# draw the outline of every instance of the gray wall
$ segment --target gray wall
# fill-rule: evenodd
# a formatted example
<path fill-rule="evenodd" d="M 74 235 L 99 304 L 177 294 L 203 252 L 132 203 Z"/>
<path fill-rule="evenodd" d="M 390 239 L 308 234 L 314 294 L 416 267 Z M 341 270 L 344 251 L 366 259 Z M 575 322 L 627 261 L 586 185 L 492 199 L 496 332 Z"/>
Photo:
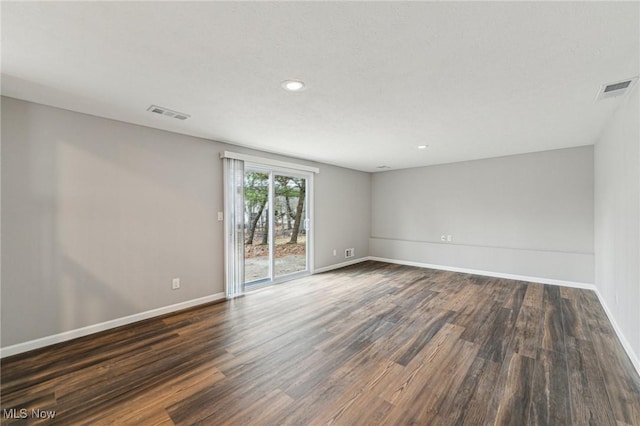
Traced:
<path fill-rule="evenodd" d="M 636 368 L 640 368 L 640 197 L 640 129 L 639 90 L 637 86 L 615 115 L 602 136 L 595 146 L 595 224 L 596 284 L 607 306 L 635 354 Z"/>
<path fill-rule="evenodd" d="M 300 161 L 219 143 L 67 111 L 3 97 L 2 102 L 1 224 L 2 280 L 1 318 L 3 347 L 222 292 L 223 288 L 223 223 L 216 220 L 216 212 L 223 210 L 221 151 L 230 150 L 313 165 L 322 170 L 316 177 L 316 217 L 315 262 L 317 268 L 343 262 L 345 257 L 332 257 L 331 250 L 355 246 L 357 257 L 367 256 L 370 204 L 370 180 L 368 174 L 326 165 Z M 181 277 L 182 289 L 173 292 L 169 286 L 173 277 Z"/>
<path fill-rule="evenodd" d="M 593 146 L 573 148 L 373 174 L 372 182 L 372 229 L 370 243 L 370 256 L 494 272 L 593 284 Z M 441 234 L 452 235 L 452 243 L 441 243 Z"/>
<path fill-rule="evenodd" d="M 371 183 L 370 174 L 337 167 L 323 166 L 321 173 L 316 176 L 315 187 L 316 234 L 315 239 L 315 269 L 322 268 L 339 263 L 368 256 L 368 243 L 371 226 Z M 355 255 L 354 259 L 345 259 L 344 252 L 345 248 L 354 248 Z M 333 249 L 337 250 L 337 255 L 333 257 Z"/>

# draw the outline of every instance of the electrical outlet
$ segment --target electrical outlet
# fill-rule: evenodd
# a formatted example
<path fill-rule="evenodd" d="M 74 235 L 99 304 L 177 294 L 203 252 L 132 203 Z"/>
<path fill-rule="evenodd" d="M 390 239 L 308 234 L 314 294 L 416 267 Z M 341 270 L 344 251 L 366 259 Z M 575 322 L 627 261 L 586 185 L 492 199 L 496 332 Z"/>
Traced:
<path fill-rule="evenodd" d="M 335 249 L 333 249 L 333 256 L 337 256 L 337 250 Z"/>
<path fill-rule="evenodd" d="M 180 278 L 174 278 L 172 281 L 172 289 L 175 290 L 180 288 Z"/>
<path fill-rule="evenodd" d="M 349 258 L 354 257 L 354 248 L 347 248 L 349 249 L 345 249 L 345 258 Z"/>
<path fill-rule="evenodd" d="M 445 242 L 446 241 L 446 237 L 445 235 L 441 235 L 441 241 Z"/>
<path fill-rule="evenodd" d="M 447 235 L 447 242 L 451 242 L 452 240 L 452 235 Z"/>
<path fill-rule="evenodd" d="M 217 211 L 217 220 L 219 221 L 223 221 L 224 219 L 224 213 L 219 211 L 218 213 Z"/>

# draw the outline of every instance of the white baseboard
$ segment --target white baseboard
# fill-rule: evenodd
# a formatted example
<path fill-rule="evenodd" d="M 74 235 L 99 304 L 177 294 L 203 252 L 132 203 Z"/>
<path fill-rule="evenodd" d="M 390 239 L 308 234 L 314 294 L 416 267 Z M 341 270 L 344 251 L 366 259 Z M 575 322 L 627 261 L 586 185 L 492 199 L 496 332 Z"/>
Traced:
<path fill-rule="evenodd" d="M 369 257 L 361 257 L 363 258 L 359 258 L 337 264 L 331 265 L 324 267 L 320 268 L 316 268 L 313 272 L 313 274 L 316 274 L 325 272 L 349 266 L 366 261 L 372 259 Z"/>
<path fill-rule="evenodd" d="M 163 307 L 100 323 L 29 341 L 2 348 L 0 348 L 0 358 L 6 357 L 81 337 L 132 323 L 154 317 L 177 311 L 199 305 L 223 299 L 225 298 L 225 293 L 217 293 L 212 295 L 199 298 Z"/>
<path fill-rule="evenodd" d="M 618 325 L 614 317 L 597 288 L 592 284 L 510 274 L 431 264 L 368 256 L 337 264 L 315 269 L 314 274 L 330 271 L 370 260 L 396 264 L 457 272 L 529 282 L 571 287 L 591 290 L 595 292 L 609 319 L 622 345 L 636 370 L 640 375 L 640 361 Z M 95 333 L 161 315 L 177 311 L 202 304 L 224 299 L 224 292 L 151 310 L 140 313 L 61 333 L 2 348 L 0 348 L 0 358 L 21 353 Z"/>
<path fill-rule="evenodd" d="M 393 259 L 374 257 L 369 257 L 369 260 L 412 266 L 434 269 L 465 273 L 513 280 L 554 285 L 593 290 L 597 290 L 594 284 L 569 281 L 546 278 L 526 276 L 514 274 L 496 272 L 480 270 L 449 266 L 429 264 L 425 263 L 399 260 Z"/>
<path fill-rule="evenodd" d="M 633 350 L 629 342 L 624 335 L 621 329 L 618 325 L 612 313 L 605 302 L 605 301 L 598 289 L 597 288 L 594 290 L 600 302 L 604 309 L 607 316 L 613 327 L 618 338 L 630 359 L 634 367 L 640 376 L 640 360 Z"/>

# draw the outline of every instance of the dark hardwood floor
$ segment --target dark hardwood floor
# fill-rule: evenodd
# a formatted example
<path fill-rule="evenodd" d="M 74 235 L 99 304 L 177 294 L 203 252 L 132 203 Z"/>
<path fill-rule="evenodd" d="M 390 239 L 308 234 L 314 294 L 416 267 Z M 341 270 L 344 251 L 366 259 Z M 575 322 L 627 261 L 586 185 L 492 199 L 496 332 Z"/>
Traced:
<path fill-rule="evenodd" d="M 640 425 L 640 379 L 620 344 L 594 292 L 373 262 L 366 263 L 274 286 L 233 301 L 209 305 L 150 320 L 3 360 L 1 373 L 2 423 L 111 424 L 304 425 L 308 424 L 537 425 Z M 53 420 L 7 418 L 21 409 L 55 411 Z"/>

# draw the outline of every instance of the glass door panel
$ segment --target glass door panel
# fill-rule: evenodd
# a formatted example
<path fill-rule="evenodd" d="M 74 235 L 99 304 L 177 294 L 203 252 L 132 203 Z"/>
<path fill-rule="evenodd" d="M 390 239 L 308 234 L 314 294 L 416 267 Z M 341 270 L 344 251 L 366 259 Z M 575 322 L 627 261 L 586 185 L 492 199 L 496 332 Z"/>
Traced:
<path fill-rule="evenodd" d="M 270 226 L 269 221 L 269 213 L 270 173 L 262 171 L 247 169 L 245 173 L 245 246 L 245 284 L 254 284 L 271 279 L 271 255 L 269 233 Z"/>
<path fill-rule="evenodd" d="M 245 285 L 250 286 L 261 286 L 287 275 L 308 272 L 309 219 L 308 215 L 309 179 L 303 175 L 291 174 L 255 165 L 245 169 L 244 193 L 245 205 L 245 252 L 244 257 Z"/>
<path fill-rule="evenodd" d="M 277 277 L 307 270 L 307 236 L 308 226 L 306 202 L 307 198 L 307 183 L 305 178 L 285 175 L 275 174 L 273 179 L 274 191 L 274 200 L 273 204 L 274 214 L 274 237 L 274 275 Z"/>

